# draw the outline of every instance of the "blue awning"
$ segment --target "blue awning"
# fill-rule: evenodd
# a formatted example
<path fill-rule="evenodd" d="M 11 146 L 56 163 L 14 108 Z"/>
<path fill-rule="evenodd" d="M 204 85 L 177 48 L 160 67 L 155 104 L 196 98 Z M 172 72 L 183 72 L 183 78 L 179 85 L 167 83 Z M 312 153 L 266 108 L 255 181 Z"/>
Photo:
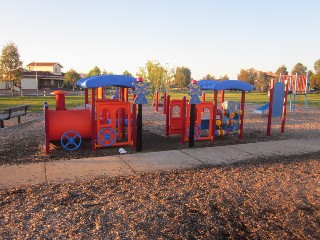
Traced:
<path fill-rule="evenodd" d="M 132 83 L 137 82 L 136 78 L 130 77 L 132 76 L 120 75 L 102 75 L 100 76 L 95 76 L 87 78 L 84 78 L 77 81 L 77 86 L 81 88 L 97 88 L 107 86 L 125 87 L 129 88 L 133 88 L 133 87 Z"/>
<path fill-rule="evenodd" d="M 200 86 L 201 90 L 231 90 L 248 91 L 252 91 L 253 87 L 253 86 L 245 82 L 237 80 L 226 80 L 222 81 L 212 80 L 200 80 L 196 83 Z"/>

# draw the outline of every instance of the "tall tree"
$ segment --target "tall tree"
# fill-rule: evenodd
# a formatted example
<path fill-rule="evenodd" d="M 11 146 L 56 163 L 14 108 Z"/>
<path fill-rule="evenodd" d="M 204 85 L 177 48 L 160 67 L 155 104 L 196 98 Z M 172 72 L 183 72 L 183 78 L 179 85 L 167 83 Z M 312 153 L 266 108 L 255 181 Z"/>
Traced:
<path fill-rule="evenodd" d="M 101 75 L 101 71 L 99 67 L 96 66 L 88 72 L 87 77 L 97 76 Z"/>
<path fill-rule="evenodd" d="M 305 66 L 301 63 L 297 63 L 294 67 L 291 72 L 291 75 L 296 75 L 294 74 L 302 75 L 306 75 L 307 71 L 307 67 Z"/>
<path fill-rule="evenodd" d="M 257 71 L 252 68 L 251 68 L 247 70 L 241 69 L 240 72 L 237 77 L 239 81 L 240 80 L 246 82 L 252 85 L 254 85 L 258 75 Z"/>
<path fill-rule="evenodd" d="M 314 63 L 314 67 L 315 73 L 313 73 L 310 71 L 309 70 L 308 75 L 310 82 L 309 80 L 310 84 L 310 87 L 319 91 L 320 89 L 320 59 L 319 59 Z"/>
<path fill-rule="evenodd" d="M 260 72 L 257 76 L 255 86 L 256 86 L 256 90 L 263 92 L 264 92 L 268 91 L 270 79 L 270 77 L 267 73 L 263 72 Z"/>
<path fill-rule="evenodd" d="M 165 88 L 165 75 L 166 73 L 164 68 L 158 61 L 154 60 L 149 60 L 145 65 L 145 67 L 141 67 L 140 66 L 138 74 L 136 75 L 141 77 L 145 80 L 148 81 L 152 89 L 152 93 L 155 93 L 153 92 L 157 89 L 163 90 L 161 89 Z"/>
<path fill-rule="evenodd" d="M 175 79 L 175 84 L 180 88 L 186 88 L 189 84 L 191 80 L 191 70 L 189 68 L 183 67 L 178 67 L 176 68 Z"/>
<path fill-rule="evenodd" d="M 75 85 L 76 87 L 76 82 L 81 78 L 80 74 L 75 71 L 74 69 L 70 69 L 70 70 L 66 72 L 64 77 L 65 81 L 66 84 L 72 86 L 74 92 Z"/>
<path fill-rule="evenodd" d="M 285 65 L 281 65 L 276 71 L 275 74 L 278 80 L 280 76 L 280 74 L 283 75 L 288 75 L 289 73 L 286 66 Z"/>
<path fill-rule="evenodd" d="M 10 82 L 11 86 L 12 93 L 13 95 L 14 86 L 22 87 L 21 86 L 21 81 L 23 69 L 22 66 L 23 62 L 21 61 L 20 60 L 20 55 L 17 46 L 13 43 L 9 43 L 3 47 L 2 52 L 0 59 L 0 72 L 4 81 Z"/>
<path fill-rule="evenodd" d="M 316 74 L 320 73 L 320 59 L 318 59 L 314 64 L 314 69 Z"/>
<path fill-rule="evenodd" d="M 310 87 L 317 90 L 320 90 L 320 73 L 314 73 L 316 74 L 312 74 L 309 79 L 310 81 Z"/>
<path fill-rule="evenodd" d="M 215 76 L 212 74 L 208 74 L 204 76 L 203 79 L 204 80 L 215 80 Z"/>

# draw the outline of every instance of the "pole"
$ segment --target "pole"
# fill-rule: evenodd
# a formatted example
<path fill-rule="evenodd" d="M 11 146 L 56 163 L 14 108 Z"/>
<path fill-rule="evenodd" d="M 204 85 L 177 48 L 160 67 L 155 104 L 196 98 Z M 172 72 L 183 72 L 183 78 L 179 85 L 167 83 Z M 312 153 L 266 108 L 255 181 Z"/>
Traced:
<path fill-rule="evenodd" d="M 272 114 L 273 101 L 274 89 L 274 79 L 271 79 L 270 93 L 269 102 L 269 106 L 268 119 L 267 132 L 267 136 L 270 136 L 271 132 L 271 128 Z"/>
<path fill-rule="evenodd" d="M 221 90 L 221 96 L 220 105 L 220 109 L 222 109 L 222 105 L 224 101 L 224 97 L 225 91 L 223 90 Z"/>
<path fill-rule="evenodd" d="M 156 90 L 156 99 L 155 108 L 155 112 L 158 112 L 158 108 L 159 98 L 159 92 L 160 91 Z"/>
<path fill-rule="evenodd" d="M 165 90 L 163 93 L 163 114 L 166 114 L 166 109 L 167 101 L 166 103 L 167 95 Z"/>
<path fill-rule="evenodd" d="M 185 143 L 186 127 L 186 98 L 184 95 L 182 102 L 182 108 L 180 112 L 182 119 L 182 125 L 181 140 L 181 144 L 184 144 Z"/>
<path fill-rule="evenodd" d="M 92 146 L 92 150 L 95 151 L 96 149 L 96 128 L 95 111 L 95 90 L 93 87 L 91 90 L 91 115 L 92 127 L 91 132 Z"/>
<path fill-rule="evenodd" d="M 169 127 L 170 121 L 169 123 L 170 116 L 170 114 L 172 118 L 172 112 L 170 110 L 170 95 L 168 95 L 167 97 L 167 101 L 166 108 L 167 106 L 166 113 L 167 111 L 166 118 L 166 137 L 170 136 L 169 135 Z"/>
<path fill-rule="evenodd" d="M 286 80 L 285 84 L 284 95 L 283 108 L 282 117 L 281 132 L 282 133 L 284 133 L 285 126 L 286 116 L 286 111 L 287 99 L 288 87 L 288 83 Z"/>
<path fill-rule="evenodd" d="M 189 146 L 190 148 L 194 147 L 194 137 L 195 121 L 195 114 L 196 106 L 195 104 L 191 104 L 190 116 L 190 120 L 189 135 Z"/>
<path fill-rule="evenodd" d="M 212 128 L 212 141 L 216 140 L 215 139 L 216 133 L 216 124 L 217 108 L 217 97 L 218 93 L 217 90 L 214 90 L 214 98 L 213 105 L 214 103 L 213 112 Z"/>
<path fill-rule="evenodd" d="M 48 105 L 46 101 L 44 104 L 45 121 L 45 152 L 46 154 L 50 154 L 50 148 L 49 131 L 49 114 Z"/>
<path fill-rule="evenodd" d="M 138 104 L 138 108 L 137 123 L 137 137 L 136 150 L 137 152 L 141 152 L 142 150 L 142 104 Z"/>
<path fill-rule="evenodd" d="M 243 126 L 244 116 L 245 96 L 245 91 L 242 91 L 241 103 L 240 124 L 239 128 L 240 132 L 238 136 L 239 140 L 242 140 L 243 138 Z"/>

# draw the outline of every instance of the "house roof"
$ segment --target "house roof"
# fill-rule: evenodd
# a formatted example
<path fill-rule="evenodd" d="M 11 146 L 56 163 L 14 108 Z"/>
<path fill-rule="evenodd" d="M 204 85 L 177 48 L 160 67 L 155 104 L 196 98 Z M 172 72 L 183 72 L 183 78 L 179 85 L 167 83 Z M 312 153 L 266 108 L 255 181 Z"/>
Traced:
<path fill-rule="evenodd" d="M 57 64 L 58 65 L 62 68 L 63 68 L 63 66 L 57 62 L 31 62 L 33 63 L 29 63 L 27 66 L 29 67 L 34 66 L 53 66 Z"/>

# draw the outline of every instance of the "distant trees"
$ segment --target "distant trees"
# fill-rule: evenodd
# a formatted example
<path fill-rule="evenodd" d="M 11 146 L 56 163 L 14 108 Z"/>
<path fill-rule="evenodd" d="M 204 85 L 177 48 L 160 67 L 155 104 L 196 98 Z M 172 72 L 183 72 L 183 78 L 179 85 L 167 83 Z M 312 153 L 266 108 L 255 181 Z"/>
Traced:
<path fill-rule="evenodd" d="M 133 76 L 129 71 L 125 70 L 122 74 L 122 75 L 129 76 L 133 77 Z"/>
<path fill-rule="evenodd" d="M 145 80 L 143 81 L 148 81 L 150 85 L 152 88 L 152 93 L 157 89 L 161 89 L 165 88 L 165 81 L 164 83 L 165 77 L 165 71 L 164 67 L 157 61 L 155 60 L 148 60 L 144 67 L 140 67 L 137 76 L 141 77 Z"/>
<path fill-rule="evenodd" d="M 283 75 L 288 75 L 289 72 L 288 71 L 286 66 L 285 65 L 281 65 L 276 71 L 275 74 L 277 77 L 278 80 L 280 76 L 280 74 Z"/>
<path fill-rule="evenodd" d="M 310 87 L 316 89 L 316 90 L 320 90 L 320 59 L 318 60 L 314 63 L 314 67 L 315 73 L 313 74 L 311 74 L 310 79 L 309 77 L 310 83 Z"/>
<path fill-rule="evenodd" d="M 189 68 L 183 67 L 177 67 L 176 70 L 175 75 L 175 79 L 174 81 L 176 86 L 180 88 L 180 89 L 185 88 L 188 86 L 191 80 L 191 70 Z"/>
<path fill-rule="evenodd" d="M 296 75 L 294 74 L 302 75 L 306 75 L 307 71 L 307 67 L 305 66 L 301 63 L 297 63 L 294 67 L 291 72 L 291 75 Z"/>
<path fill-rule="evenodd" d="M 160 64 L 157 60 L 148 60 L 144 67 L 140 67 L 138 72 L 136 75 L 143 78 L 146 82 L 147 80 L 151 86 L 152 90 L 151 90 L 153 94 L 155 90 L 158 90 L 163 91 L 164 89 L 168 91 L 170 90 L 171 80 L 173 77 L 174 73 L 174 69 L 172 68 L 167 64 L 164 66 Z"/>
<path fill-rule="evenodd" d="M 68 86 L 72 86 L 74 92 L 74 88 L 76 87 L 76 82 L 81 78 L 80 74 L 75 71 L 74 69 L 70 69 L 70 70 L 66 72 L 64 77 L 65 83 Z"/>
<path fill-rule="evenodd" d="M 251 68 L 247 70 L 241 69 L 239 75 L 238 73 L 237 79 L 245 82 L 249 84 L 254 85 L 256 80 L 257 80 L 257 75 L 258 75 L 257 71 L 252 68 Z"/>
<path fill-rule="evenodd" d="M 101 75 L 101 71 L 99 67 L 95 66 L 94 68 L 90 70 L 86 76 L 87 77 L 97 76 Z"/>
<path fill-rule="evenodd" d="M 3 47 L 2 52 L 0 59 L 0 73 L 4 81 L 10 82 L 11 86 L 12 93 L 13 95 L 14 86 L 17 86 L 21 88 L 21 81 L 23 69 L 22 66 L 23 62 L 20 59 L 20 55 L 17 46 L 13 43 L 8 43 Z"/>
<path fill-rule="evenodd" d="M 215 80 L 215 76 L 212 74 L 208 74 L 204 76 L 203 79 L 204 80 Z"/>
<path fill-rule="evenodd" d="M 222 75 L 224 76 L 220 76 L 219 79 L 220 80 L 229 80 L 229 79 L 228 75 Z"/>
<path fill-rule="evenodd" d="M 271 78 L 268 74 L 264 72 L 259 72 L 261 73 L 257 74 L 255 85 L 257 91 L 266 92 L 268 91 L 270 82 L 270 78 Z"/>

